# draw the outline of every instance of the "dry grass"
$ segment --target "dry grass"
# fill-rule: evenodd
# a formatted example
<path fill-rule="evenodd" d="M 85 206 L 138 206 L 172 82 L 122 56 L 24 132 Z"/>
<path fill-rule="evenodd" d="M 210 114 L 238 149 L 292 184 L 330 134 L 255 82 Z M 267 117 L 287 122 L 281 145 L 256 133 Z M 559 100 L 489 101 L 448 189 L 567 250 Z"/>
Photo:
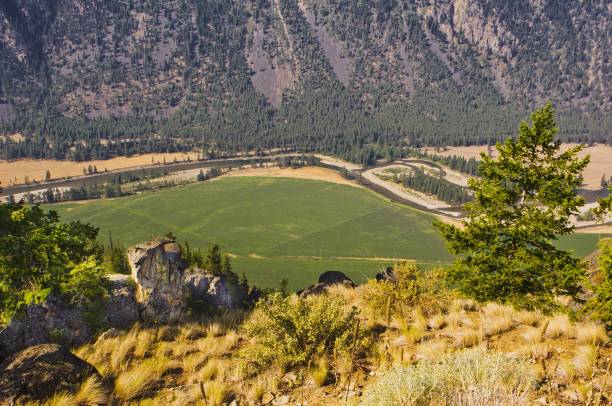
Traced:
<path fill-rule="evenodd" d="M 453 340 L 453 346 L 458 349 L 474 347 L 480 343 L 482 339 L 482 332 L 480 331 L 469 329 L 461 330 L 451 333 Z"/>
<path fill-rule="evenodd" d="M 314 368 L 311 368 L 310 374 L 316 386 L 319 387 L 323 386 L 327 383 L 329 376 L 329 368 L 326 357 L 322 357 L 324 358 L 319 359 L 316 364 Z"/>
<path fill-rule="evenodd" d="M 444 354 L 448 349 L 448 343 L 444 340 L 432 340 L 424 343 L 419 344 L 416 348 L 415 355 L 417 360 L 432 360 L 437 358 Z"/>
<path fill-rule="evenodd" d="M 208 403 L 205 404 L 216 405 L 220 405 L 224 403 L 229 397 L 231 395 L 231 391 L 229 386 L 221 380 L 213 380 L 215 381 L 206 382 L 203 386 L 204 388 L 205 398 Z"/>
<path fill-rule="evenodd" d="M 435 330 L 441 329 L 445 327 L 447 323 L 446 318 L 443 314 L 439 314 L 434 316 L 428 321 L 427 326 L 432 329 Z"/>
<path fill-rule="evenodd" d="M 115 382 L 115 395 L 122 401 L 128 401 L 144 394 L 144 392 L 154 384 L 158 376 L 155 370 L 151 369 L 148 365 L 143 364 L 123 372 L 118 375 Z"/>
<path fill-rule="evenodd" d="M 583 345 L 578 347 L 571 361 L 571 362 L 574 367 L 576 372 L 580 375 L 584 377 L 590 377 L 593 371 L 594 366 L 597 359 L 597 350 L 594 346 L 590 345 Z"/>
<path fill-rule="evenodd" d="M 171 163 L 176 159 L 179 161 L 186 160 L 188 156 L 193 160 L 197 159 L 197 153 L 168 153 L 164 154 L 147 154 L 130 157 L 119 157 L 106 160 L 102 160 L 79 162 L 74 161 L 38 160 L 27 159 L 7 162 L 0 160 L 0 181 L 3 186 L 7 186 L 13 183 L 19 184 L 23 183 L 26 176 L 32 181 L 43 181 L 46 171 L 50 171 L 52 179 L 59 179 L 70 176 L 83 176 L 83 169 L 91 165 L 97 167 L 99 171 L 121 169 L 146 165 L 151 165 L 152 161 L 155 163 L 162 163 L 165 159 L 167 163 Z"/>
<path fill-rule="evenodd" d="M 533 345 L 540 343 L 543 339 L 543 332 L 541 328 L 531 327 L 528 328 L 528 329 L 524 331 L 521 335 L 521 337 L 525 343 Z"/>
<path fill-rule="evenodd" d="M 512 307 L 494 303 L 489 303 L 483 307 L 481 318 L 483 331 L 485 336 L 493 336 L 510 330 L 513 326 L 514 310 Z"/>
<path fill-rule="evenodd" d="M 553 317 L 550 321 L 544 335 L 548 338 L 558 338 L 562 336 L 567 338 L 571 336 L 573 331 L 572 325 L 568 315 L 566 314 L 558 314 Z"/>
<path fill-rule="evenodd" d="M 107 403 L 107 397 L 99 381 L 95 376 L 91 376 L 82 382 L 75 394 L 70 394 L 63 392 L 57 393 L 52 397 L 42 404 L 46 406 L 95 406 Z M 34 405 L 37 403 L 28 403 L 28 405 Z"/>
<path fill-rule="evenodd" d="M 580 325 L 576 330 L 576 336 L 578 343 L 582 344 L 586 344 L 594 346 L 598 346 L 606 344 L 608 341 L 608 337 L 606 333 L 605 329 L 602 325 L 592 322 Z"/>
<path fill-rule="evenodd" d="M 224 370 L 224 364 L 220 360 L 216 359 L 210 359 L 198 373 L 198 380 L 202 382 L 206 382 L 223 376 Z"/>
<path fill-rule="evenodd" d="M 538 311 L 535 312 L 531 311 L 519 311 L 514 313 L 514 320 L 517 324 L 522 325 L 531 326 L 535 326 L 542 321 L 544 317 L 542 313 Z"/>

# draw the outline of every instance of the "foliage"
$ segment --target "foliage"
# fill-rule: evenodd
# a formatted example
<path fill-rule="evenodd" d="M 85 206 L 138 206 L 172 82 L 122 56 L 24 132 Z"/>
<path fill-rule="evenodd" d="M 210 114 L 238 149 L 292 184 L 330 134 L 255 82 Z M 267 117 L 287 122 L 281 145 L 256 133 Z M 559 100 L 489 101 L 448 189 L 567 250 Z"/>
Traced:
<path fill-rule="evenodd" d="M 395 367 L 365 389 L 361 405 L 400 405 L 460 404 L 473 405 L 497 404 L 512 405 L 523 405 L 527 400 L 528 391 L 536 384 L 531 364 L 524 360 L 512 360 L 502 353 L 489 353 L 483 347 L 439 356 L 435 359 L 423 361 L 411 367 Z"/>
<path fill-rule="evenodd" d="M 388 321 L 395 315 L 406 318 L 413 312 L 415 306 L 420 306 L 424 311 L 435 312 L 438 306 L 436 302 L 440 303 L 444 302 L 446 292 L 443 272 L 441 269 L 428 271 L 427 274 L 422 274 L 417 265 L 409 262 L 399 262 L 391 268 L 396 280 L 380 280 L 370 279 L 363 287 L 361 296 L 365 305 L 372 314 Z"/>
<path fill-rule="evenodd" d="M 453 204 L 462 204 L 471 201 L 472 197 L 468 191 L 463 187 L 455 184 L 441 177 L 426 174 L 422 169 L 415 168 L 413 172 L 407 176 L 403 174 L 399 181 L 406 187 L 429 194 L 434 195 L 441 200 Z"/>
<path fill-rule="evenodd" d="M 554 295 L 564 294 L 576 297 L 585 274 L 584 265 L 568 252 L 556 248 L 552 243 L 558 236 L 569 234 L 574 230 L 570 218 L 583 203 L 583 199 L 577 196 L 576 191 L 582 180 L 581 173 L 589 162 L 589 158 L 579 159 L 577 155 L 582 146 L 575 147 L 560 153 L 560 141 L 554 141 L 556 130 L 552 108 L 549 104 L 531 114 L 533 126 L 521 122 L 517 139 L 508 139 L 505 143 L 496 145 L 500 158 L 494 159 L 483 154 L 480 166 L 481 178 L 470 180 L 469 185 L 475 196 L 475 201 L 466 205 L 468 217 L 463 223 L 463 228 L 437 221 L 436 225 L 447 241 L 450 251 L 458 257 L 448 275 L 461 291 L 482 301 L 493 300 L 508 300 L 524 306 L 550 305 Z"/>
<path fill-rule="evenodd" d="M 79 222 L 60 223 L 57 213 L 44 211 L 37 206 L 29 207 L 22 204 L 1 204 L 0 211 L 0 322 L 5 324 L 18 308 L 25 304 L 43 301 L 49 293 L 61 293 L 64 287 L 71 294 L 79 293 L 72 288 L 99 277 L 96 260 L 91 256 L 99 255 L 99 247 L 95 241 L 97 229 Z M 89 259 L 86 264 L 79 266 L 80 262 Z M 87 291 L 84 296 L 88 298 L 92 291 Z"/>
<path fill-rule="evenodd" d="M 125 274 L 130 274 L 131 270 L 127 258 L 127 251 L 125 247 L 122 243 L 118 242 L 114 243 L 111 242 L 110 246 L 105 246 L 102 258 L 103 258 L 103 265 L 105 268 L 106 272 L 110 274 L 114 273 Z"/>
<path fill-rule="evenodd" d="M 243 356 L 257 368 L 263 368 L 275 363 L 291 368 L 306 365 L 320 357 L 347 352 L 352 338 L 357 312 L 354 308 L 349 311 L 345 309 L 345 304 L 340 298 L 323 295 L 312 296 L 302 299 L 295 296 L 285 297 L 275 292 L 257 304 L 257 314 L 248 321 L 244 327 L 247 335 L 253 340 L 243 351 Z"/>
<path fill-rule="evenodd" d="M 608 238 L 600 241 L 599 246 L 601 252 L 597 261 L 599 270 L 601 273 L 601 281 L 594 288 L 594 295 L 586 304 L 584 311 L 591 316 L 604 322 L 608 329 L 612 329 L 612 239 Z"/>

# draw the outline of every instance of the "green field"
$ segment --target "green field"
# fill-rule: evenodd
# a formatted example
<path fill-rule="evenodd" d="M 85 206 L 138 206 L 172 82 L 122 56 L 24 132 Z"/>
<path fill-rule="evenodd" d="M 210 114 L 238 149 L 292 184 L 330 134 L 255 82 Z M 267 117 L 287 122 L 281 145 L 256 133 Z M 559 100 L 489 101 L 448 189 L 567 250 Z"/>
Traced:
<path fill-rule="evenodd" d="M 372 275 L 383 266 L 392 262 L 389 258 L 411 259 L 427 265 L 448 263 L 451 259 L 431 223 L 433 218 L 428 214 L 394 204 L 369 191 L 348 186 L 319 181 L 278 178 L 245 178 L 224 179 L 141 195 L 110 200 L 59 204 L 53 206 L 64 221 L 77 220 L 90 223 L 100 228 L 100 241 L 107 242 L 109 229 L 114 239 L 131 245 L 170 231 L 179 237 L 179 241 L 189 241 L 190 245 L 203 248 L 214 242 L 219 244 L 224 251 L 237 256 L 233 261 L 236 272 L 245 272 L 252 283 L 261 286 L 276 286 L 281 277 L 288 277 L 292 288 L 301 288 L 314 281 L 322 271 L 333 269 L 342 271 L 359 280 Z"/>
<path fill-rule="evenodd" d="M 289 278 L 290 288 L 299 289 L 315 281 L 320 273 L 327 270 L 342 270 L 357 282 L 371 276 L 397 258 L 414 260 L 425 268 L 447 264 L 452 260 L 432 224 L 433 217 L 426 213 L 392 203 L 368 190 L 319 181 L 278 178 L 242 178 L 236 177 L 185 186 L 181 188 L 117 199 L 53 205 L 63 221 L 80 220 L 100 228 L 100 241 L 107 242 L 110 229 L 113 238 L 129 246 L 170 231 L 178 236 L 180 242 L 188 241 L 192 247 L 206 248 L 210 243 L 218 243 L 223 251 L 234 255 L 233 264 L 238 273 L 244 272 L 253 285 L 274 287 L 282 277 Z M 592 250 L 598 239 L 597 235 L 582 234 L 563 238 L 559 245 L 573 249 L 577 255 L 584 255 Z"/>

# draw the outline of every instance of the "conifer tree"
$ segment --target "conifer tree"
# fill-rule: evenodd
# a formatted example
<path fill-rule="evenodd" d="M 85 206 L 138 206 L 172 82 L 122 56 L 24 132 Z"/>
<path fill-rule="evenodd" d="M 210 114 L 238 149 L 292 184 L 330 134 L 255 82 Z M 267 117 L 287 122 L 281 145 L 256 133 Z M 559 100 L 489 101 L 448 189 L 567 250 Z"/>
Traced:
<path fill-rule="evenodd" d="M 450 251 L 458 257 L 448 275 L 461 291 L 480 300 L 497 300 L 508 301 L 526 307 L 552 304 L 554 295 L 566 294 L 575 297 L 580 291 L 580 284 L 585 275 L 584 264 L 568 252 L 556 248 L 553 243 L 556 237 L 574 232 L 569 216 L 577 213 L 584 200 L 575 193 L 582 180 L 582 173 L 590 158 L 579 159 L 578 154 L 583 146 L 576 146 L 564 152 L 560 152 L 560 142 L 553 139 L 556 133 L 553 108 L 550 103 L 531 114 L 532 126 L 524 122 L 520 124 L 518 137 L 496 145 L 500 156 L 494 159 L 486 154 L 481 154 L 482 160 L 480 167 L 481 178 L 470 180 L 469 187 L 474 193 L 475 201 L 466 204 L 467 218 L 461 227 L 435 222 L 446 240 Z"/>

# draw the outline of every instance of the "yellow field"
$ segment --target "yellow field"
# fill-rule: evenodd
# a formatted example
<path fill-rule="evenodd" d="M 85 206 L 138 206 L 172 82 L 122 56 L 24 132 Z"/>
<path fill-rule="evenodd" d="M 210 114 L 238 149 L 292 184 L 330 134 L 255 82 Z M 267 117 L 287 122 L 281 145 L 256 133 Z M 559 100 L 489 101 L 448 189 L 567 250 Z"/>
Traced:
<path fill-rule="evenodd" d="M 16 184 L 23 184 L 26 177 L 31 181 L 40 181 L 44 179 L 46 171 L 49 169 L 52 179 L 59 179 L 65 177 L 83 175 L 83 169 L 91 165 L 97 167 L 98 171 L 113 170 L 149 165 L 153 163 L 163 163 L 164 159 L 168 163 L 185 160 L 189 157 L 193 160 L 197 159 L 198 154 L 194 152 L 190 153 L 168 153 L 164 154 L 158 153 L 127 157 L 118 157 L 107 160 L 98 160 L 85 162 L 46 160 L 37 160 L 27 159 L 8 162 L 0 159 L 0 185 L 5 186 Z"/>
<path fill-rule="evenodd" d="M 583 157 L 587 155 L 591 155 L 591 161 L 584 173 L 584 185 L 585 189 L 594 190 L 600 189 L 600 183 L 602 174 L 609 178 L 612 174 L 612 147 L 605 145 L 595 145 L 593 146 L 584 148 L 579 155 Z M 438 152 L 432 149 L 427 150 L 430 153 L 434 153 L 443 156 L 450 156 L 455 155 L 467 158 L 479 158 L 482 152 L 487 152 L 487 146 L 463 146 L 459 147 L 448 147 L 446 151 Z M 577 145 L 575 144 L 563 144 L 562 149 L 565 150 L 570 147 Z M 495 154 L 495 148 L 492 148 L 492 149 Z"/>
<path fill-rule="evenodd" d="M 318 180 L 341 184 L 357 187 L 362 187 L 355 182 L 346 179 L 337 172 L 329 169 L 318 167 L 307 167 L 295 169 L 289 168 L 268 167 L 264 168 L 249 168 L 230 172 L 222 177 L 275 177 Z"/>

